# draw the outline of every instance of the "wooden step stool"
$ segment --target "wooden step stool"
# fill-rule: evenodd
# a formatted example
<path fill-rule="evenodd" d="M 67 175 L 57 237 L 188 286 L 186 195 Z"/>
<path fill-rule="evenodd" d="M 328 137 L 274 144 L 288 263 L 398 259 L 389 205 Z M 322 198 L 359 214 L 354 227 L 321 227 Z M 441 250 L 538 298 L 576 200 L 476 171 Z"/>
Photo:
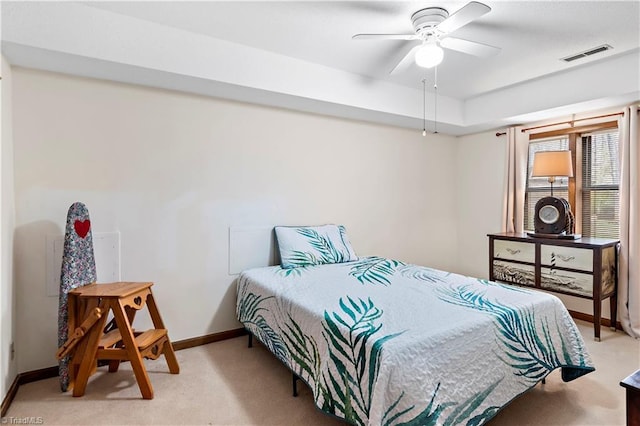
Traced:
<path fill-rule="evenodd" d="M 170 373 L 179 374 L 179 366 L 166 329 L 161 318 L 151 291 L 152 282 L 117 282 L 108 284 L 92 284 L 70 291 L 68 295 L 69 330 L 75 330 L 67 342 L 57 351 L 58 359 L 72 353 L 69 374 L 74 397 L 83 396 L 89 378 L 96 370 L 98 360 L 109 360 L 109 372 L 116 372 L 121 361 L 130 360 L 140 391 L 144 399 L 153 399 L 153 390 L 143 362 L 143 358 L 155 359 L 164 354 Z M 136 332 L 131 326 L 137 311 L 146 305 L 155 328 L 144 332 Z M 113 312 L 115 327 L 105 330 L 105 325 L 109 312 Z"/>

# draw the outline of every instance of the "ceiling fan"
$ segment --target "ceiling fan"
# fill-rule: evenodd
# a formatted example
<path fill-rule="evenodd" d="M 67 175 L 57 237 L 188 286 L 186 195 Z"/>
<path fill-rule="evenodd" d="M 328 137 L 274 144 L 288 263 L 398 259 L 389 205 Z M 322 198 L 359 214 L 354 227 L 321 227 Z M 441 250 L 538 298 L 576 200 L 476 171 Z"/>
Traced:
<path fill-rule="evenodd" d="M 351 38 L 356 40 L 371 39 L 405 40 L 411 41 L 415 44 L 395 67 L 391 70 L 390 74 L 406 69 L 414 60 L 421 67 L 430 68 L 440 63 L 444 55 L 442 48 L 449 49 L 480 57 L 488 57 L 499 53 L 501 49 L 497 47 L 473 41 L 466 40 L 449 36 L 449 34 L 489 12 L 492 8 L 482 3 L 471 1 L 456 12 L 450 15 L 446 9 L 439 7 L 430 7 L 418 10 L 411 17 L 415 33 L 411 34 L 356 34 Z"/>

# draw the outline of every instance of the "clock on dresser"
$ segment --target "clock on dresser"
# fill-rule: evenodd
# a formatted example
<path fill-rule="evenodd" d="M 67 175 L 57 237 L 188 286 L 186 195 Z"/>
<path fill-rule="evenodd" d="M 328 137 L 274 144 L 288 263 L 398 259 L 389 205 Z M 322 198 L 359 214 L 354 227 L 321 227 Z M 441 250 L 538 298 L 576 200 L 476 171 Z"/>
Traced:
<path fill-rule="evenodd" d="M 489 258 L 490 280 L 545 290 L 593 300 L 594 339 L 600 341 L 601 301 L 610 298 L 611 324 L 615 330 L 617 307 L 617 254 L 618 240 L 594 238 L 582 238 L 573 240 L 533 237 L 523 233 L 489 234 Z"/>
<path fill-rule="evenodd" d="M 538 238 L 578 239 L 582 236 L 578 234 L 574 234 L 574 217 L 569 203 L 566 199 L 550 196 L 539 199 L 535 206 L 534 219 L 534 226 L 535 232 L 528 232 L 527 235 Z"/>

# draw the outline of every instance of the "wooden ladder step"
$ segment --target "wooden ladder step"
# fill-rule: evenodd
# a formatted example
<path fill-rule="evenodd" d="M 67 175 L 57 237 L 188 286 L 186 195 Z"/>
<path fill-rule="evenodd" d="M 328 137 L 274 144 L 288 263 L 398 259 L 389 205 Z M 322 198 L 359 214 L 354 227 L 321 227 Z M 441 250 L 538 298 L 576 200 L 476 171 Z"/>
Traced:
<path fill-rule="evenodd" d="M 122 340 L 122 338 L 119 329 L 114 329 L 103 335 L 100 339 L 99 343 L 99 347 L 104 348 L 108 348 L 112 346 Z"/>
<path fill-rule="evenodd" d="M 142 333 L 135 338 L 136 345 L 141 352 L 161 339 L 165 338 L 167 335 L 167 329 L 151 329 Z"/>

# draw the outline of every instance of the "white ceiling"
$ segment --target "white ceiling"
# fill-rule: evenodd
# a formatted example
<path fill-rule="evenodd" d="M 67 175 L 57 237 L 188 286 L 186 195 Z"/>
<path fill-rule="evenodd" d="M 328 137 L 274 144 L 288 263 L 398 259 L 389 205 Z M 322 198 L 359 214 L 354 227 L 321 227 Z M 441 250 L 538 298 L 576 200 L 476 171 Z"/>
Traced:
<path fill-rule="evenodd" d="M 3 53 L 12 64 L 143 84 L 417 128 L 422 126 L 422 78 L 426 78 L 431 92 L 434 72 L 414 66 L 402 73 L 388 75 L 409 46 L 405 41 L 351 40 L 355 33 L 413 33 L 409 16 L 423 7 L 440 6 L 453 13 L 468 2 L 464 1 L 405 1 L 173 2 L 137 2 L 31 3 L 2 2 L 2 23 Z M 441 131 L 459 135 L 528 119 L 536 119 L 573 108 L 598 108 L 640 99 L 640 1 L 485 1 L 492 11 L 454 32 L 452 36 L 501 47 L 499 56 L 480 58 L 449 50 L 438 70 L 438 117 Z M 559 59 L 606 43 L 614 49 L 567 64 Z M 429 94 L 427 117 L 433 120 L 434 97 Z"/>

